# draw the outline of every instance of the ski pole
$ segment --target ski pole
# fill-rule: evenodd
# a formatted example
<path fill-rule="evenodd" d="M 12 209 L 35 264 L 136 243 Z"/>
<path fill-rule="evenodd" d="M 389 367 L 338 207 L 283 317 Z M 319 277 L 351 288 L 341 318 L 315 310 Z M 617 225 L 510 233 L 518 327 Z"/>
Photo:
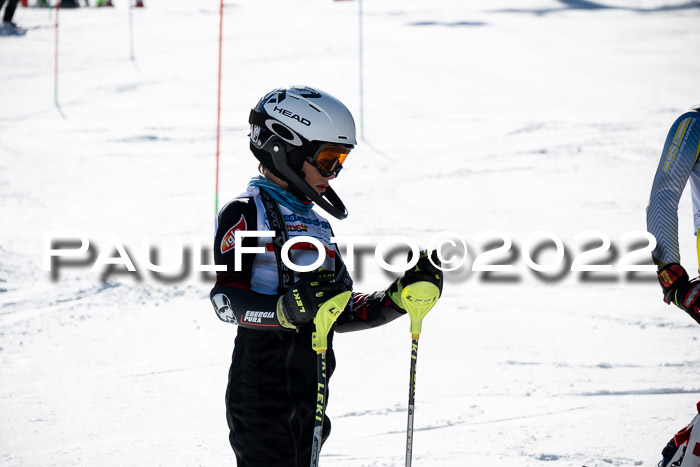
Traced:
<path fill-rule="evenodd" d="M 311 467 L 318 467 L 319 463 L 322 435 L 323 423 L 325 411 L 326 387 L 326 353 L 328 345 L 327 338 L 329 331 L 347 304 L 351 296 L 352 291 L 347 291 L 339 294 L 326 301 L 320 306 L 319 310 L 314 319 L 316 330 L 312 335 L 312 347 L 317 353 L 317 377 L 316 414 L 314 424 L 313 438 L 311 458 Z"/>
<path fill-rule="evenodd" d="M 437 286 L 427 281 L 420 281 L 406 286 L 401 293 L 402 302 L 411 320 L 411 325 L 412 343 L 409 387 L 408 418 L 406 452 L 406 467 L 410 467 L 412 462 L 413 435 L 415 400 L 416 367 L 418 351 L 418 343 L 421 330 L 422 320 L 434 305 L 439 297 L 440 292 Z"/>

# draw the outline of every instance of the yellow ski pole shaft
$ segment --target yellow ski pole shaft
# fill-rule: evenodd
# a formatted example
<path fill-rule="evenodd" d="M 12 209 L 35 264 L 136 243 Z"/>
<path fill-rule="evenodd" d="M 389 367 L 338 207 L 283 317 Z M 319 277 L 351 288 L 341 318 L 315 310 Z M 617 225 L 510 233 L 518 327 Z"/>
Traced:
<path fill-rule="evenodd" d="M 312 347 L 317 353 L 317 376 L 318 380 L 317 387 L 316 404 L 311 460 L 311 467 L 318 467 L 319 463 L 323 426 L 325 411 L 326 387 L 326 353 L 328 345 L 327 338 L 331 328 L 347 304 L 351 296 L 352 291 L 347 291 L 339 294 L 326 301 L 320 306 L 319 310 L 314 319 L 316 330 L 312 336 Z"/>
<path fill-rule="evenodd" d="M 411 322 L 411 329 L 412 339 L 408 410 L 408 418 L 406 452 L 406 467 L 410 467 L 412 462 L 413 438 L 414 415 L 415 409 L 415 393 L 416 369 L 418 350 L 418 341 L 420 336 L 422 323 L 423 319 L 434 305 L 439 297 L 440 292 L 437 286 L 427 281 L 422 281 L 405 286 L 401 294 L 401 297 L 403 305 L 409 315 Z"/>

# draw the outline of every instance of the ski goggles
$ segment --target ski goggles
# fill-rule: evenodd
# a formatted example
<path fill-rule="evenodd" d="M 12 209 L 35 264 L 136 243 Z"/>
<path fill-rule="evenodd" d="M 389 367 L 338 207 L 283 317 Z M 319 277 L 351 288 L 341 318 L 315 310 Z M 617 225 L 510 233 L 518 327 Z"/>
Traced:
<path fill-rule="evenodd" d="M 322 176 L 326 177 L 337 176 L 341 169 L 343 163 L 347 157 L 351 149 L 347 147 L 332 145 L 325 145 L 320 147 L 320 148 L 313 157 L 308 159 L 308 162 L 312 164 L 319 172 Z"/>

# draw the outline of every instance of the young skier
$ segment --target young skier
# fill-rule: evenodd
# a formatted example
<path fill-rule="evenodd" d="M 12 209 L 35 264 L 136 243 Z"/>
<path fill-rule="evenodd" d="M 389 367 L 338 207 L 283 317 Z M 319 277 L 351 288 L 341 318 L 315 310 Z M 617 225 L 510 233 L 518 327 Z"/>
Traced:
<path fill-rule="evenodd" d="M 654 180 L 647 212 L 647 230 L 656 237 L 657 245 L 652 253 L 653 259 L 658 267 L 658 276 L 663 292 L 665 302 L 674 304 L 686 312 L 700 324 L 700 278 L 690 279 L 685 269 L 681 266 L 678 236 L 678 204 L 686 183 L 690 181 L 694 215 L 694 226 L 696 234 L 700 228 L 700 166 L 697 162 L 700 155 L 700 106 L 696 106 L 679 117 L 670 128 Z"/>
<path fill-rule="evenodd" d="M 337 177 L 347 156 L 356 143 L 354 119 L 346 107 L 325 91 L 302 86 L 274 89 L 264 96 L 250 114 L 250 149 L 259 161 L 261 175 L 250 180 L 247 191 L 223 207 L 218 216 L 214 249 L 215 263 L 227 266 L 227 271 L 217 273 L 217 281 L 210 295 L 217 315 L 224 321 L 238 325 L 226 394 L 226 409 L 230 442 L 240 467 L 256 466 L 305 467 L 310 464 L 317 391 L 316 352 L 312 349 L 313 317 L 324 302 L 353 287 L 336 245 L 331 241 L 332 231 L 329 222 L 314 210 L 314 202 L 339 220 L 349 214 L 329 182 Z M 371 328 L 392 321 L 405 313 L 400 294 L 404 287 L 419 281 L 429 281 L 442 289 L 442 271 L 430 262 L 427 252 L 422 252 L 417 264 L 387 289 L 370 294 L 354 292 L 328 337 L 326 376 L 330 378 L 335 366 L 332 344 L 333 331 L 342 332 Z M 304 235 L 316 239 L 323 247 L 325 259 L 320 267 L 311 272 L 295 273 L 281 262 L 281 247 L 289 239 Z M 293 264 L 303 266 L 313 264 L 319 253 L 311 243 L 299 242 L 287 251 Z M 245 237 L 236 245 L 235 231 L 275 231 L 275 237 Z M 241 255 L 240 262 L 236 262 L 236 248 L 262 246 L 262 253 Z M 330 422 L 325 416 L 322 437 L 324 442 L 330 431 Z M 432 260 L 439 266 L 435 253 Z"/>

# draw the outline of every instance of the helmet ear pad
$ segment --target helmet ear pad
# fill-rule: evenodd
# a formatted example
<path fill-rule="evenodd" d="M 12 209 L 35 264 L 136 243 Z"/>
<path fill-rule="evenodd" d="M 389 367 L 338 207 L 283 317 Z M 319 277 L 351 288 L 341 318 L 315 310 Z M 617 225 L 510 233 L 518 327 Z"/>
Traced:
<path fill-rule="evenodd" d="M 258 147 L 253 143 L 251 142 L 249 146 L 251 151 L 258 160 L 262 165 L 264 167 L 274 175 L 282 180 L 287 181 L 285 177 L 277 169 L 273 160 L 273 156 L 268 152 Z"/>
<path fill-rule="evenodd" d="M 298 172 L 300 172 L 304 162 L 310 154 L 309 153 L 318 149 L 318 145 L 307 140 L 290 128 L 281 122 L 253 108 L 248 119 L 251 126 L 251 150 L 264 165 L 269 168 L 274 168 L 274 164 L 272 160 L 273 155 L 262 149 L 263 145 L 267 143 L 273 136 L 285 146 L 286 164 Z M 274 175 L 280 176 L 273 170 Z M 286 181 L 285 177 L 279 177 Z"/>
<path fill-rule="evenodd" d="M 304 161 L 306 161 L 307 157 L 306 151 L 304 151 L 300 148 L 295 147 L 287 152 L 287 159 L 289 164 L 293 169 L 297 171 L 301 171 Z"/>
<path fill-rule="evenodd" d="M 250 150 L 258 160 L 267 170 L 278 178 L 289 184 L 288 190 L 300 199 L 306 199 L 306 195 L 301 190 L 297 189 L 293 182 L 277 168 L 275 163 L 274 156 L 268 150 L 261 148 L 250 142 Z M 285 143 L 281 142 L 285 148 L 284 155 L 280 156 L 286 158 L 286 163 L 293 171 L 298 173 L 299 178 L 303 180 L 305 177 L 301 169 L 306 158 L 304 152 L 299 148 L 295 148 Z"/>

